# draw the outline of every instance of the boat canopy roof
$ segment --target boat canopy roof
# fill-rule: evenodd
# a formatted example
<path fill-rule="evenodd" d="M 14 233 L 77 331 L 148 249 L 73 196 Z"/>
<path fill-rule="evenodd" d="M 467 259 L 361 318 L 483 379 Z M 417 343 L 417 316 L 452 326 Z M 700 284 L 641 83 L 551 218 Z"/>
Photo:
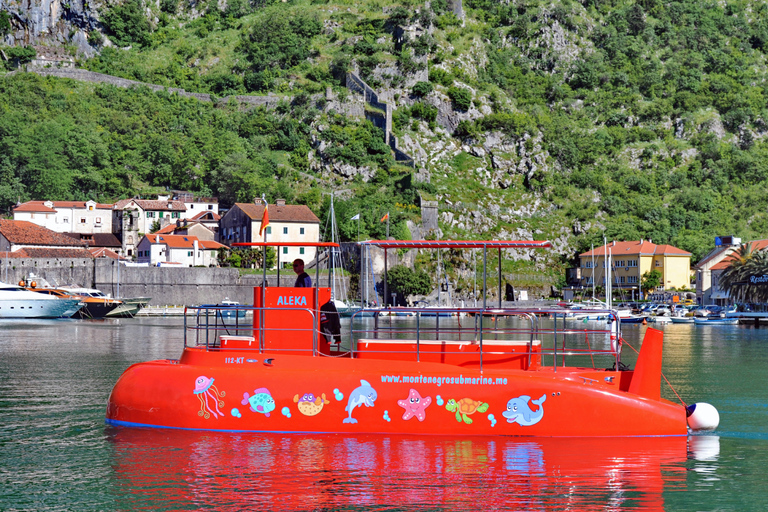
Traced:
<path fill-rule="evenodd" d="M 339 247 L 339 243 L 325 242 L 238 242 L 232 244 L 232 246 L 241 247 L 313 247 Z"/>
<path fill-rule="evenodd" d="M 547 248 L 551 247 L 551 242 L 547 241 L 486 241 L 464 240 L 371 240 L 359 242 L 360 245 L 365 245 L 376 246 L 384 249 L 401 248 L 435 249 L 446 248 L 508 249 L 517 248 Z"/>

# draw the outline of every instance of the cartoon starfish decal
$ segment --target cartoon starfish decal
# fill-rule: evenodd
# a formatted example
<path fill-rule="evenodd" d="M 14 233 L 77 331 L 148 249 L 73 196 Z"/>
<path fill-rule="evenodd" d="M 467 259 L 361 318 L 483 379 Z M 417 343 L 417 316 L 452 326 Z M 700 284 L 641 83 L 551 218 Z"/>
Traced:
<path fill-rule="evenodd" d="M 420 421 L 424 421 L 425 417 L 425 409 L 430 405 L 432 401 L 431 397 L 422 398 L 418 392 L 414 389 L 410 389 L 408 397 L 402 400 L 398 400 L 398 405 L 404 408 L 403 420 L 408 420 L 415 416 Z"/>

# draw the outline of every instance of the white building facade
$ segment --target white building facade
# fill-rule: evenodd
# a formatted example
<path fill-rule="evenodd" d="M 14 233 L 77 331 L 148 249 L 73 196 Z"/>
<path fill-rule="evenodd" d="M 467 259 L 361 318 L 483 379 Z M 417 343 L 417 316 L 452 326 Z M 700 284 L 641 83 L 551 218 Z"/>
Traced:
<path fill-rule="evenodd" d="M 90 200 L 85 202 L 79 201 L 30 201 L 17 206 L 13 211 L 13 220 L 27 221 L 59 233 L 81 233 L 85 234 L 98 233 L 113 233 L 113 205 L 100 203 Z"/>

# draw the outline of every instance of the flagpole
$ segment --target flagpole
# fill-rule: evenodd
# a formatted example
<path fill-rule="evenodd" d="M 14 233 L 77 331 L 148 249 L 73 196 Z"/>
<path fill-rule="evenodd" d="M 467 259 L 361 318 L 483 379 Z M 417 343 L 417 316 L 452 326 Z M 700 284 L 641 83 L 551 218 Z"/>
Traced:
<path fill-rule="evenodd" d="M 388 241 L 389 237 L 389 228 L 390 224 L 389 217 L 389 212 L 387 212 L 387 217 L 386 238 Z"/>
<path fill-rule="evenodd" d="M 358 212 L 357 217 L 358 224 L 357 237 L 357 242 L 359 242 L 360 226 L 360 215 Z"/>

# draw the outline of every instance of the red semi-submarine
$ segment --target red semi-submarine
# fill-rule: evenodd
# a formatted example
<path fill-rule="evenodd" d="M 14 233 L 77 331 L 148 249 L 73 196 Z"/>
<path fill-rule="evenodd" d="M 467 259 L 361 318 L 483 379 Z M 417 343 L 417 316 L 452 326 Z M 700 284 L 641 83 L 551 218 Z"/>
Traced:
<path fill-rule="evenodd" d="M 663 332 L 647 328 L 633 371 L 620 362 L 623 342 L 618 314 L 608 309 L 609 321 L 587 323 L 570 319 L 567 309 L 534 309 L 491 307 L 487 301 L 487 272 L 483 270 L 483 305 L 472 308 L 365 308 L 353 315 L 350 332 L 342 336 L 329 328 L 331 288 L 255 287 L 253 306 L 243 306 L 249 320 L 225 318 L 212 306 L 187 309 L 182 357 L 134 364 L 125 370 L 108 399 L 106 423 L 124 426 L 247 432 L 366 434 L 416 434 L 460 436 L 543 436 L 547 437 L 684 436 L 694 430 L 714 430 L 720 416 L 712 405 L 676 403 L 661 397 Z M 364 256 L 376 248 L 386 254 L 393 249 L 481 250 L 484 268 L 488 268 L 488 251 L 509 249 L 528 250 L 551 246 L 547 241 L 387 241 L 361 241 Z M 310 245 L 263 242 L 250 246 Z M 316 247 L 336 247 L 331 243 L 316 243 Z"/>

